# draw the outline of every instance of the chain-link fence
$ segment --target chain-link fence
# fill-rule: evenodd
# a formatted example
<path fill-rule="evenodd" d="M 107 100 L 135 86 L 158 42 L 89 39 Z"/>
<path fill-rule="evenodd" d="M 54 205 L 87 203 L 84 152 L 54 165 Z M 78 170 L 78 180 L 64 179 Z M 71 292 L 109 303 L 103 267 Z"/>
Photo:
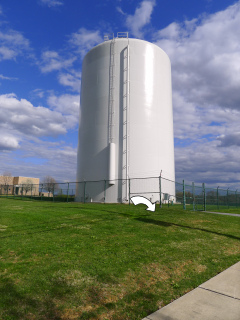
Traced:
<path fill-rule="evenodd" d="M 219 187 L 215 188 L 206 187 L 204 183 L 199 184 L 172 181 L 160 176 L 159 177 L 120 179 L 111 182 L 107 180 L 95 181 L 69 182 L 62 183 L 40 184 L 4 185 L 0 185 L 0 197 L 5 197 L 17 199 L 51 201 L 61 201 L 65 202 L 78 201 L 85 203 L 89 202 L 110 203 L 131 203 L 131 198 L 136 195 L 144 197 L 160 205 L 179 205 L 188 210 L 201 210 L 205 211 L 214 210 L 226 207 L 240 207 L 240 192 L 228 189 L 224 189 Z"/>
<path fill-rule="evenodd" d="M 47 201 L 64 201 L 69 202 L 75 200 L 76 182 L 72 183 L 66 182 L 68 183 L 59 183 L 41 184 L 37 184 L 27 183 L 15 185 L 0 185 L 0 197 L 5 197 L 9 198 L 18 199 L 31 200 L 31 199 Z"/>

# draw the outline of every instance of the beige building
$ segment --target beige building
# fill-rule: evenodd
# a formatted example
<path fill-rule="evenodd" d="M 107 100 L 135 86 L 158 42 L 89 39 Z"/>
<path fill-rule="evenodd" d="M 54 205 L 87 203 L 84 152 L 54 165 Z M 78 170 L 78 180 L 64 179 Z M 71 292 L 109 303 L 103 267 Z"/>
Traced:
<path fill-rule="evenodd" d="M 38 196 L 39 194 L 39 178 L 23 177 L 19 176 L 19 177 L 4 176 L 0 176 L 0 195 L 7 195 L 5 194 L 14 195 L 27 195 Z"/>

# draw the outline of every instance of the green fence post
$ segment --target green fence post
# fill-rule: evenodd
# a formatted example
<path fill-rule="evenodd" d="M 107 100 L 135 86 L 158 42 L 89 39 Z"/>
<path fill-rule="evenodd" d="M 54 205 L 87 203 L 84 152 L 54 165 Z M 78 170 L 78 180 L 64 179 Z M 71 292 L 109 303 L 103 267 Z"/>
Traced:
<path fill-rule="evenodd" d="M 85 204 L 86 191 L 86 181 L 84 179 L 84 202 Z"/>
<path fill-rule="evenodd" d="M 68 184 L 67 195 L 67 202 L 68 204 L 69 196 L 69 182 L 66 184 Z"/>
<path fill-rule="evenodd" d="M 130 178 L 128 179 L 129 187 L 129 207 L 130 205 L 130 194 L 131 196 L 130 187 Z"/>
<path fill-rule="evenodd" d="M 193 181 L 192 184 L 192 190 L 193 204 L 193 211 L 195 211 L 195 185 Z"/>
<path fill-rule="evenodd" d="M 161 174 L 160 172 L 159 181 L 159 188 L 160 200 L 159 204 L 160 202 L 160 208 L 162 208 L 162 198 L 161 185 Z"/>
<path fill-rule="evenodd" d="M 236 190 L 237 196 L 237 208 L 238 206 L 239 198 L 238 194 L 238 190 Z"/>
<path fill-rule="evenodd" d="M 217 188 L 217 209 L 219 209 L 219 185 Z"/>
<path fill-rule="evenodd" d="M 205 183 L 202 184 L 203 194 L 203 211 L 206 211 L 206 196 Z"/>
<path fill-rule="evenodd" d="M 183 179 L 183 208 L 185 211 L 186 207 L 186 202 L 185 189 L 185 184 Z"/>
<path fill-rule="evenodd" d="M 104 205 L 106 202 L 106 180 L 104 180 Z"/>
<path fill-rule="evenodd" d="M 53 195 L 53 203 L 54 201 L 54 188 L 55 184 L 53 184 L 53 191 L 52 189 Z"/>
<path fill-rule="evenodd" d="M 228 187 L 227 192 L 227 206 L 229 209 L 229 191 L 228 193 L 229 189 Z"/>
<path fill-rule="evenodd" d="M 237 207 L 238 207 L 237 202 L 237 190 L 236 188 L 235 194 L 236 206 Z"/>

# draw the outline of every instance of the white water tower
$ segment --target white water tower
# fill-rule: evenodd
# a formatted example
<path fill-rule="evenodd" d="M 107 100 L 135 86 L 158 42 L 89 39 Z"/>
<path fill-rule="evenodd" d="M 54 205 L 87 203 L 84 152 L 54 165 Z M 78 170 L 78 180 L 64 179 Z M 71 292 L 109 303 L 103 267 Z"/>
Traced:
<path fill-rule="evenodd" d="M 170 60 L 165 52 L 154 44 L 141 40 L 129 38 L 127 33 L 118 33 L 117 37 L 106 38 L 104 42 L 90 50 L 83 59 L 82 72 L 81 103 L 77 170 L 77 181 L 86 183 L 79 183 L 76 192 L 76 201 L 83 201 L 83 194 L 86 201 L 122 202 L 129 200 L 129 186 L 128 179 L 137 178 L 157 177 L 161 174 L 165 178 L 175 182 L 173 127 L 171 71 Z M 147 182 L 144 195 L 154 201 L 159 200 L 159 194 L 152 194 L 153 190 L 149 190 L 149 186 Z M 162 191 L 175 197 L 175 186 L 173 182 Z M 158 184 L 151 188 L 160 188 Z M 88 181 L 100 181 L 90 183 Z"/>

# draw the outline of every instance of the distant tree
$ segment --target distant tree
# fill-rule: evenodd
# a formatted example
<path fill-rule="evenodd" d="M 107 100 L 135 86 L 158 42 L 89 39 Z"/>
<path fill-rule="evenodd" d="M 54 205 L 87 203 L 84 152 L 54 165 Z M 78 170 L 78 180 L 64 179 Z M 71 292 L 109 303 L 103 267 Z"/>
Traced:
<path fill-rule="evenodd" d="M 25 195 L 31 190 L 33 189 L 33 181 L 30 179 L 28 179 L 22 183 L 22 188 L 24 192 L 25 190 Z"/>
<path fill-rule="evenodd" d="M 3 177 L 2 181 L 3 179 L 3 183 L 4 185 L 8 185 L 12 184 L 12 175 L 11 173 L 6 171 L 7 172 L 4 172 L 2 176 Z"/>
<path fill-rule="evenodd" d="M 55 189 L 56 190 L 58 189 L 58 185 L 56 181 L 53 177 L 49 176 L 45 176 L 42 181 L 43 187 L 46 190 L 50 193 L 53 193 Z"/>
<path fill-rule="evenodd" d="M 5 192 L 7 192 L 8 186 L 11 185 L 12 185 L 12 174 L 9 172 L 5 171 L 2 176 L 2 180 L 3 182 L 2 184 L 4 188 Z"/>

